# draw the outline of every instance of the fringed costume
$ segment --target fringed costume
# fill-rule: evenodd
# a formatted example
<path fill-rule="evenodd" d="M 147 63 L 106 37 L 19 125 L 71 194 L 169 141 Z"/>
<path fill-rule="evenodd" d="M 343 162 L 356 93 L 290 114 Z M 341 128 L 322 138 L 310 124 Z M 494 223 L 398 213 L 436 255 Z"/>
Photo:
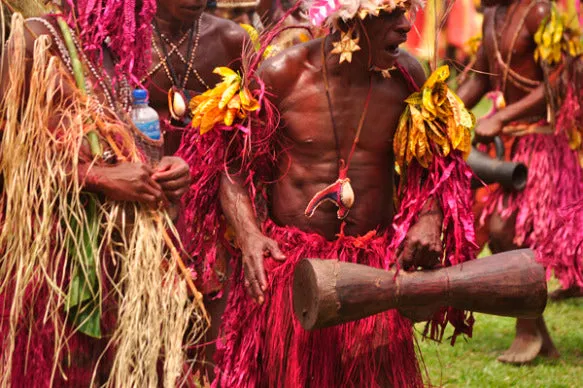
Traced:
<path fill-rule="evenodd" d="M 179 230 L 187 251 L 195 260 L 201 286 L 211 292 L 217 292 L 224 276 L 224 250 L 229 251 L 234 272 L 217 351 L 215 386 L 232 387 L 281 386 L 285 387 L 312 386 L 324 387 L 387 384 L 404 387 L 422 386 L 423 382 L 415 354 L 411 322 L 394 310 L 359 321 L 313 332 L 304 331 L 292 314 L 291 285 L 294 267 L 302 258 L 313 257 L 354 262 L 387 269 L 396 262 L 396 252 L 428 200 L 436 200 L 443 211 L 443 266 L 455 264 L 474 258 L 475 253 L 470 186 L 471 172 L 462 158 L 470 151 L 470 130 L 474 121 L 461 102 L 446 86 L 445 81 L 449 75 L 448 68 L 440 68 L 419 90 L 404 67 L 398 66 L 413 92 L 395 134 L 394 150 L 400 179 L 396 193 L 397 209 L 392 228 L 373 230 L 363 236 L 349 236 L 342 233 L 332 242 L 320 235 L 277 224 L 271 219 L 268 208 L 270 185 L 275 180 L 276 162 L 281 154 L 278 112 L 268 99 L 264 84 L 254 72 L 270 40 L 268 36 L 261 49 L 247 60 L 243 77 L 225 68 L 216 69 L 225 81 L 192 101 L 193 129 L 186 134 L 178 154 L 190 164 L 193 183 L 185 198 Z M 263 233 L 277 242 L 287 259 L 282 263 L 266 257 L 265 266 L 270 282 L 264 305 L 257 305 L 247 294 L 244 285 L 240 250 L 230 243 L 230 227 L 226 224 L 219 198 L 220 179 L 223 174 L 235 174 L 243 179 Z M 455 327 L 454 339 L 460 333 L 471 335 L 473 319 L 467 312 L 444 308 L 435 315 L 427 327 L 426 334 L 440 340 L 448 322 Z M 317 2 L 312 18 L 320 11 L 326 13 L 327 2 Z"/>
<path fill-rule="evenodd" d="M 583 130 L 583 109 L 581 105 L 583 86 L 583 51 L 578 33 L 567 26 L 567 17 L 558 13 L 553 5 L 550 17 L 542 23 L 534 37 L 536 43 L 535 60 L 540 61 L 545 77 L 543 82 L 528 79 L 516 73 L 498 56 L 504 79 L 525 91 L 532 90 L 543 83 L 545 87 L 549 117 L 536 117 L 507 125 L 503 130 L 502 135 L 506 148 L 506 159 L 526 164 L 529 169 L 526 188 L 520 192 L 506 192 L 501 188 L 497 188 L 485 195 L 480 195 L 483 209 L 480 219 L 482 226 L 495 211 L 505 218 L 516 216 L 514 243 L 518 246 L 525 246 L 538 250 L 542 264 L 546 266 L 548 276 L 556 275 L 564 288 L 583 287 L 580 246 L 583 236 L 579 221 L 566 222 L 559 212 L 583 200 L 582 140 Z"/>
<path fill-rule="evenodd" d="M 67 22 L 66 15 L 24 21 L 20 13 L 13 16 L 10 38 L 5 52 L 0 115 L 2 138 L 0 149 L 0 173 L 3 179 L 1 198 L 0 269 L 0 386 L 28 387 L 109 385 L 114 386 L 176 386 L 183 383 L 187 369 L 184 341 L 203 334 L 205 310 L 189 301 L 186 284 L 178 269 L 180 262 L 173 241 L 172 223 L 164 211 L 153 211 L 136 203 L 116 202 L 84 190 L 87 183 L 82 166 L 147 161 L 162 144 L 149 139 L 132 126 L 124 107 L 124 96 L 131 96 L 125 74 L 141 74 L 147 67 L 145 48 L 136 34 L 151 23 L 156 2 L 144 1 L 138 19 L 133 2 L 96 2 L 76 1 L 78 22 L 84 34 L 77 35 Z M 109 47 L 114 54 L 123 54 L 112 80 L 92 64 L 100 63 L 102 43 L 106 36 L 110 36 Z M 44 26 L 49 35 L 34 36 L 34 49 L 26 45 L 27 29 L 35 23 Z M 110 103 L 100 103 L 98 94 Z M 112 20 L 125 15 L 124 22 Z"/>

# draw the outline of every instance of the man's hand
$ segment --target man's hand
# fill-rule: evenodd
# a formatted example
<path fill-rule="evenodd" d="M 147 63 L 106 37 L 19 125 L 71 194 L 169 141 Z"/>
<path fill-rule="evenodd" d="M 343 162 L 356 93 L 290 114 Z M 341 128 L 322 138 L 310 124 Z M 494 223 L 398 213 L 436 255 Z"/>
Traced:
<path fill-rule="evenodd" d="M 148 165 L 140 163 L 128 163 L 124 162 L 113 166 L 92 166 L 85 177 L 85 186 L 88 190 L 102 193 L 109 199 L 118 201 L 137 202 L 145 204 L 153 208 L 158 208 L 168 206 L 168 201 L 160 185 L 150 177 L 154 173 Z"/>
<path fill-rule="evenodd" d="M 484 143 L 484 144 L 492 142 L 494 137 L 500 135 L 504 126 L 504 122 L 496 115 L 491 116 L 491 117 L 479 120 L 475 128 L 475 132 L 474 143 Z"/>
<path fill-rule="evenodd" d="M 160 185 L 166 196 L 172 203 L 178 203 L 183 195 L 186 193 L 191 182 L 190 171 L 188 164 L 182 159 L 178 157 L 163 157 L 161 160 L 151 178 Z"/>
<path fill-rule="evenodd" d="M 427 269 L 435 268 L 440 262 L 443 250 L 442 245 L 441 236 L 442 216 L 440 210 L 433 210 L 427 213 L 422 214 L 416 224 L 411 227 L 404 242 L 403 248 L 398 256 L 398 260 L 400 267 L 406 270 L 413 269 L 420 267 Z"/>
<path fill-rule="evenodd" d="M 245 279 L 244 284 L 250 296 L 255 299 L 257 303 L 262 304 L 264 301 L 264 293 L 267 289 L 267 283 L 264 265 L 264 258 L 269 257 L 282 262 L 286 258 L 279 248 L 277 242 L 259 233 L 254 232 L 248 235 L 243 238 L 239 238 L 239 243 L 242 253 L 243 266 Z"/>

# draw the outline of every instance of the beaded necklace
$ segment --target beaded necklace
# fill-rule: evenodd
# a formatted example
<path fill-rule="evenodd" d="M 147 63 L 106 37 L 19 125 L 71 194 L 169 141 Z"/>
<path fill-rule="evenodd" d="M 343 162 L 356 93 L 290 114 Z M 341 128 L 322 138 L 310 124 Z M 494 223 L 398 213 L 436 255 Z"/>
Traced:
<path fill-rule="evenodd" d="M 106 79 L 98 72 L 92 62 L 86 55 L 76 36 L 74 30 L 71 30 L 73 41 L 79 53 L 81 54 L 83 62 L 93 78 L 97 81 L 109 106 L 113 112 L 118 112 L 122 111 L 127 113 L 131 108 L 131 90 L 127 78 L 123 76 L 119 83 L 119 87 L 114 89 L 112 79 L 106 71 L 102 72 Z M 52 24 L 45 19 L 41 18 L 32 18 L 28 20 L 39 22 L 43 24 L 51 34 L 59 52 L 63 62 L 71 75 L 73 71 L 70 55 L 61 36 L 56 30 Z M 103 107 L 97 106 L 98 111 L 103 114 Z M 88 88 L 88 92 L 92 93 L 91 88 Z"/>

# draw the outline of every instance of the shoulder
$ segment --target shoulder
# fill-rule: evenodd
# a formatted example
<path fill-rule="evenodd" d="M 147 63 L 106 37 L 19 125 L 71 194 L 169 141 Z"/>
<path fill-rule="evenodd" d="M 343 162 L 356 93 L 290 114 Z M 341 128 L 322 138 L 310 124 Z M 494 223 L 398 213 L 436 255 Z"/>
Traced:
<path fill-rule="evenodd" d="M 425 71 L 418 60 L 408 52 L 401 50 L 398 61 L 401 66 L 407 71 L 414 81 L 419 88 L 424 84 L 427 77 Z"/>
<path fill-rule="evenodd" d="M 218 17 L 209 13 L 204 13 L 203 18 L 203 22 L 211 27 L 209 33 L 213 36 L 218 38 L 229 46 L 236 46 L 241 47 L 244 41 L 247 37 L 247 34 L 243 28 L 236 23 L 230 20 Z"/>
<path fill-rule="evenodd" d="M 262 63 L 258 71 L 258 75 L 270 90 L 276 93 L 284 90 L 286 86 L 294 84 L 304 70 L 309 62 L 315 40 L 303 44 L 295 45 L 280 52 L 274 56 L 269 58 Z"/>
<path fill-rule="evenodd" d="M 546 0 L 532 0 L 534 3 L 531 7 L 526 17 L 525 23 L 528 30 L 530 34 L 534 35 L 540 26 L 542 22 L 549 17 L 551 13 L 552 5 L 550 1 Z"/>

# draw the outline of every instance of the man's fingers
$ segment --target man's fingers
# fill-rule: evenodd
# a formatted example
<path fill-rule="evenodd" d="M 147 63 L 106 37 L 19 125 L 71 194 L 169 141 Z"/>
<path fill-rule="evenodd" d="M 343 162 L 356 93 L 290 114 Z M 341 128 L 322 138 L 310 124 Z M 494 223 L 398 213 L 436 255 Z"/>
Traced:
<path fill-rule="evenodd" d="M 411 266 L 413 259 L 413 257 L 414 247 L 411 247 L 411 243 L 407 241 L 406 241 L 404 246 L 398 258 L 399 267 L 405 270 L 408 270 Z"/>
<path fill-rule="evenodd" d="M 251 286 L 253 290 L 254 298 L 258 304 L 262 304 L 264 301 L 263 293 L 259 284 L 259 283 L 256 278 L 254 278 L 251 284 Z"/>
<path fill-rule="evenodd" d="M 259 283 L 259 284 L 261 291 L 263 291 L 267 289 L 267 283 L 263 262 L 263 257 L 259 255 L 255 257 L 255 275 Z M 263 294 L 263 292 L 260 293 Z"/>
<path fill-rule="evenodd" d="M 157 202 L 156 196 L 152 195 L 148 193 L 145 193 L 140 195 L 140 200 L 138 201 L 150 207 L 155 208 L 157 207 Z"/>
<path fill-rule="evenodd" d="M 158 182 L 161 187 L 164 191 L 171 191 L 183 188 L 188 186 L 190 182 L 190 180 L 188 176 L 184 176 L 174 180 L 164 181 L 162 181 Z"/>
<path fill-rule="evenodd" d="M 247 291 L 252 298 L 256 300 L 258 299 L 259 295 L 256 291 L 258 289 L 257 282 L 255 277 L 254 272 L 247 263 L 250 258 L 244 261 L 244 267 L 243 265 L 245 281 L 244 279 L 244 285 Z"/>
<path fill-rule="evenodd" d="M 256 266 L 256 262 L 253 257 L 247 257 L 244 261 L 244 266 L 243 266 L 245 278 L 245 287 L 251 296 L 257 303 L 262 304 L 264 300 L 264 297 L 259 278 L 259 272 Z"/>
<path fill-rule="evenodd" d="M 150 178 L 145 182 L 149 185 L 155 189 L 159 191 L 163 191 L 163 189 L 161 185 L 153 179 L 151 178 Z"/>
<path fill-rule="evenodd" d="M 422 244 L 418 252 L 418 256 L 416 262 L 424 268 L 429 269 L 435 268 L 436 266 L 440 264 L 440 260 L 442 255 L 442 249 L 441 245 L 431 243 Z"/>
<path fill-rule="evenodd" d="M 283 261 L 286 260 L 286 256 L 282 253 L 276 241 L 271 241 L 268 245 L 269 250 L 272 258 L 279 261 Z"/>
<path fill-rule="evenodd" d="M 176 180 L 184 176 L 188 176 L 189 172 L 188 168 L 184 167 L 179 167 L 174 169 L 170 169 L 166 171 L 158 171 L 153 174 L 152 178 L 159 182 Z"/>

